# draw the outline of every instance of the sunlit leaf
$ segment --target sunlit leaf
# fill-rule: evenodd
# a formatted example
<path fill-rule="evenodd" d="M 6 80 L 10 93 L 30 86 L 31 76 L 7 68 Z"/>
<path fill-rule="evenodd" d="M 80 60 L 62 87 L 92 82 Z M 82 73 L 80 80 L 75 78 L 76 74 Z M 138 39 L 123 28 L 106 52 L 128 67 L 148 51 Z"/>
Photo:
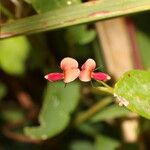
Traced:
<path fill-rule="evenodd" d="M 30 137 L 36 139 L 43 139 L 43 140 L 54 136 L 61 132 L 66 128 L 68 124 L 70 119 L 70 115 L 74 110 L 76 107 L 78 103 L 79 97 L 79 84 L 76 82 L 70 83 L 65 87 L 64 88 L 64 83 L 60 82 L 56 82 L 54 83 L 48 83 L 48 85 L 44 98 L 43 106 L 41 111 L 39 117 L 40 126 L 36 127 L 26 127 L 25 130 L 25 134 Z"/>
<path fill-rule="evenodd" d="M 150 71 L 143 71 L 137 70 L 133 70 L 124 74 L 121 78 L 115 85 L 114 93 L 117 98 L 120 105 L 124 105 L 132 111 L 135 112 L 144 117 L 150 119 Z"/>

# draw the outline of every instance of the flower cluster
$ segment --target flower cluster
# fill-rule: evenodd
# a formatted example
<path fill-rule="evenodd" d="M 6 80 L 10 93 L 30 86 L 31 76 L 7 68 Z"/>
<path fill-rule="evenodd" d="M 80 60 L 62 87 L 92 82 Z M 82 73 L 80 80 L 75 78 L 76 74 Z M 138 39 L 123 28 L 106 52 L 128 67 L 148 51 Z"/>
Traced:
<path fill-rule="evenodd" d="M 59 80 L 63 80 L 65 84 L 73 81 L 77 78 L 79 77 L 80 80 L 84 82 L 92 81 L 91 80 L 92 78 L 96 80 L 106 81 L 110 79 L 110 76 L 105 73 L 101 72 L 94 72 L 95 67 L 96 69 L 96 64 L 94 60 L 90 58 L 82 65 L 81 70 L 81 72 L 79 68 L 78 67 L 78 63 L 75 59 L 68 57 L 67 57 L 63 59 L 60 64 L 60 68 L 61 68 L 63 72 L 61 73 L 51 73 L 46 75 L 45 78 L 51 82 L 57 81 Z"/>

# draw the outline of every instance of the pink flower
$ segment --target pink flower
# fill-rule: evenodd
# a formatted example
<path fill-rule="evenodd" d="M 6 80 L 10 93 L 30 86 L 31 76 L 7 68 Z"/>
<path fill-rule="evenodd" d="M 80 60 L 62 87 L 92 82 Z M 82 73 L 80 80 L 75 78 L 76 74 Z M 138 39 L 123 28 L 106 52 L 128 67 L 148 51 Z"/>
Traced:
<path fill-rule="evenodd" d="M 80 72 L 79 79 L 84 82 L 92 81 L 91 80 L 92 78 L 96 80 L 106 81 L 110 79 L 111 78 L 110 76 L 106 74 L 101 72 L 96 72 L 95 74 L 94 70 L 96 66 L 96 64 L 94 60 L 93 59 L 89 59 L 82 65 L 81 69 L 82 69 Z"/>
<path fill-rule="evenodd" d="M 46 75 L 45 78 L 50 81 L 52 82 L 55 81 L 61 80 L 63 79 L 65 83 L 68 83 L 74 81 L 77 77 L 78 79 L 79 73 L 80 75 L 80 70 L 78 68 L 78 63 L 75 59 L 68 57 L 67 57 L 63 59 L 60 64 L 60 67 L 63 71 L 63 73 L 51 73 Z"/>

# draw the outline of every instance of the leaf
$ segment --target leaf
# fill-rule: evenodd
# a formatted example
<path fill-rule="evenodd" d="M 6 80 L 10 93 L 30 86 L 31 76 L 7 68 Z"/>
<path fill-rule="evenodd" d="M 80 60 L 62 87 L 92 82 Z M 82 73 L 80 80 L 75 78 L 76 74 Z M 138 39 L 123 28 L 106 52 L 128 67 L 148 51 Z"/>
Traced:
<path fill-rule="evenodd" d="M 39 0 L 27 0 L 28 3 L 32 4 L 32 5 L 37 12 L 40 13 L 46 12 L 50 10 L 55 10 L 53 9 L 65 7 L 76 4 L 81 1 L 79 0 L 56 0 L 58 1 L 54 0 L 41 0 L 43 1 Z"/>
<path fill-rule="evenodd" d="M 96 35 L 95 31 L 91 29 L 92 30 L 88 30 L 86 25 L 77 25 L 79 26 L 75 26 L 73 27 L 67 28 L 66 35 L 68 39 L 68 41 L 69 41 L 79 44 L 83 45 L 88 43 L 92 41 L 95 37 Z M 58 1 L 54 0 L 42 0 L 44 1 L 38 0 L 30 0 L 30 2 L 38 13 L 42 13 L 46 12 L 50 10 L 54 10 L 56 9 L 65 7 L 81 3 L 81 0 L 56 0 Z"/>
<path fill-rule="evenodd" d="M 143 64 L 145 68 L 150 69 L 150 60 L 149 62 L 150 54 L 149 46 L 150 40 L 150 34 L 145 33 L 140 31 L 138 31 L 137 34 L 138 44 L 139 44 L 141 56 Z"/>
<path fill-rule="evenodd" d="M 4 84 L 0 83 L 0 100 L 5 96 L 7 92 L 7 88 Z"/>
<path fill-rule="evenodd" d="M 91 142 L 84 140 L 80 140 L 72 142 L 70 146 L 70 150 L 94 150 L 94 146 Z"/>
<path fill-rule="evenodd" d="M 40 126 L 36 127 L 26 127 L 25 130 L 24 129 L 26 135 L 29 136 L 34 139 L 41 139 L 46 140 L 44 139 L 50 138 L 58 134 L 64 130 L 67 126 L 69 122 L 70 118 L 70 114 L 73 112 L 76 107 L 78 103 L 79 97 L 79 84 L 76 82 L 70 83 L 65 87 L 64 88 L 64 83 L 60 82 L 56 82 L 54 83 L 49 83 L 45 94 L 42 110 L 41 111 L 39 117 Z"/>
<path fill-rule="evenodd" d="M 25 62 L 28 56 L 29 51 L 30 49 L 30 45 L 26 37 L 24 36 L 14 37 L 16 38 L 5 39 L 0 41 L 0 65 L 1 69 L 2 69 L 7 73 L 13 75 L 20 75 L 24 73 L 25 71 Z"/>
<path fill-rule="evenodd" d="M 127 116 L 129 113 L 129 111 L 124 108 L 120 107 L 121 106 L 112 105 L 107 107 L 106 108 L 99 112 L 94 116 L 92 117 L 90 121 L 93 122 L 97 122 L 109 119 L 111 119 Z"/>
<path fill-rule="evenodd" d="M 79 26 L 75 26 L 68 28 L 68 30 L 66 34 L 66 35 L 68 38 L 68 40 L 73 41 L 77 44 L 83 45 L 87 44 L 92 41 L 93 41 L 96 36 L 96 32 L 93 30 L 92 29 L 88 30 L 86 25 L 77 25 Z"/>
<path fill-rule="evenodd" d="M 144 117 L 150 119 L 150 71 L 149 71 L 131 70 L 123 75 L 119 81 L 115 84 L 114 92 L 115 94 L 113 95 L 117 96 L 119 103 L 124 105 L 132 111 L 135 112 Z"/>
<path fill-rule="evenodd" d="M 96 128 L 92 126 L 90 125 L 92 124 L 84 123 L 82 124 L 79 126 L 78 125 L 78 130 L 83 133 L 89 136 L 95 137 L 93 136 L 97 135 L 98 132 Z"/>
<path fill-rule="evenodd" d="M 79 24 L 84 23 L 100 20 L 107 19 L 124 15 L 150 10 L 150 1 L 148 0 L 141 0 L 143 1 L 135 0 L 114 0 L 116 1 L 108 0 L 103 0 L 101 1 L 93 1 L 80 4 L 73 5 L 59 9 L 50 11 L 42 14 L 33 16 L 18 20 L 15 21 L 10 23 L 4 24 L 1 27 L 1 33 L 0 37 L 3 38 L 19 35 L 24 34 L 28 34 L 40 32 L 57 29 L 64 27 L 66 27 Z"/>
<path fill-rule="evenodd" d="M 4 120 L 8 122 L 9 123 L 13 123 L 20 122 L 25 120 L 25 113 L 20 109 L 16 107 L 8 107 L 4 109 L 3 108 L 1 113 L 3 114 L 1 114 Z"/>
<path fill-rule="evenodd" d="M 120 144 L 118 141 L 112 138 L 102 135 L 98 135 L 96 138 L 95 143 L 95 150 L 116 150 L 116 148 L 118 148 Z"/>

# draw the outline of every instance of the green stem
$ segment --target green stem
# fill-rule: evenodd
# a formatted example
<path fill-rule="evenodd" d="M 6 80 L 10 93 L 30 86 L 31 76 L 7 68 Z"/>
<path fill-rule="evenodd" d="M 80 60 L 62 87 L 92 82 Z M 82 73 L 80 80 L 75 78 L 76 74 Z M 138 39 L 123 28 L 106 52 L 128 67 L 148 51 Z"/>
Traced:
<path fill-rule="evenodd" d="M 98 83 L 102 84 L 103 86 L 100 86 L 100 87 L 93 87 L 95 88 L 98 90 L 111 94 L 113 95 L 114 94 L 114 89 L 111 87 L 109 85 L 102 81 L 98 81 L 98 80 L 96 80 Z M 104 86 L 104 87 L 103 87 Z"/>
<path fill-rule="evenodd" d="M 75 126 L 79 126 L 81 124 L 85 122 L 89 119 L 95 114 L 100 111 L 100 110 L 108 105 L 112 102 L 112 98 L 110 97 L 106 97 L 108 98 L 105 98 L 99 101 L 86 111 L 81 113 L 76 117 L 74 122 Z"/>
<path fill-rule="evenodd" d="M 113 89 L 114 88 L 101 87 L 96 87 L 97 90 L 108 93 L 112 95 L 114 94 Z"/>

